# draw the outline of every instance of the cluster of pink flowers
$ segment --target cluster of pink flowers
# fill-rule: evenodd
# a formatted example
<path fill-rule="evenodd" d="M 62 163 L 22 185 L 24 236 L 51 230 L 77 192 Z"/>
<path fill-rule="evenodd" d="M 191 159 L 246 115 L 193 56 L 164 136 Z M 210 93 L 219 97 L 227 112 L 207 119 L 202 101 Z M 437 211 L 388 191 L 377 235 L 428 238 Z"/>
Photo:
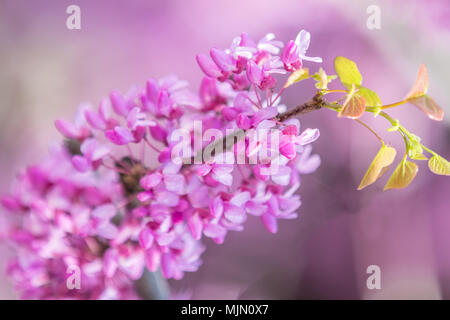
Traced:
<path fill-rule="evenodd" d="M 211 49 L 210 56 L 198 55 L 196 60 L 206 75 L 202 80 L 198 95 L 187 89 L 187 83 L 172 75 L 159 80 L 149 79 L 144 88 L 134 87 L 125 94 L 114 91 L 95 108 L 86 104 L 80 106 L 74 121 L 57 120 L 54 125 L 66 139 L 64 144 L 51 152 L 48 159 L 40 164 L 29 168 L 19 176 L 13 192 L 1 200 L 9 213 L 6 236 L 15 247 L 17 256 L 7 269 L 26 298 L 137 298 L 133 283 L 142 276 L 145 267 L 152 271 L 160 270 L 165 278 L 181 279 L 185 272 L 196 271 L 201 263 L 200 257 L 204 247 L 201 242 L 204 236 L 222 244 L 229 231 L 241 231 L 249 215 L 258 216 L 270 233 L 278 232 L 278 219 L 294 219 L 302 202 L 296 192 L 300 185 L 300 175 L 314 172 L 320 164 L 319 155 L 311 155 L 311 143 L 319 137 L 318 129 L 300 130 L 300 122 L 294 118 L 280 123 L 274 117 L 287 108 L 279 103 L 283 89 L 276 93 L 276 74 L 289 74 L 302 66 L 302 60 L 321 62 L 321 58 L 309 58 L 305 56 L 310 40 L 309 32 L 302 30 L 295 41 L 291 41 L 285 46 L 270 33 L 256 43 L 246 33 L 236 38 L 228 50 Z M 223 163 L 218 154 L 206 163 L 186 164 L 173 161 L 172 151 L 177 144 L 173 133 L 182 128 L 195 137 L 194 121 L 200 121 L 203 129 L 231 130 L 248 132 L 243 142 L 247 160 L 264 147 L 272 151 L 256 164 Z M 77 264 L 82 274 L 80 290 L 68 290 L 66 286 L 66 268 Z M 258 129 L 270 129 L 280 142 L 278 146 L 271 145 L 271 139 L 257 134 Z M 215 141 L 207 139 L 199 145 L 190 146 L 190 154 L 194 155 Z M 236 156 L 240 149 L 235 146 L 222 154 Z"/>
<path fill-rule="evenodd" d="M 71 155 L 65 147 L 58 146 L 53 149 L 45 160 L 38 165 L 32 166 L 18 176 L 16 183 L 11 194 L 2 198 L 2 204 L 11 214 L 6 227 L 8 239 L 16 251 L 16 258 L 9 263 L 8 272 L 24 298 L 69 298 L 92 299 L 124 299 L 137 297 L 133 282 L 141 277 L 145 266 L 155 269 L 163 260 L 167 267 L 168 276 L 180 278 L 184 271 L 194 271 L 200 265 L 199 258 L 204 248 L 191 237 L 183 223 L 172 223 L 168 217 L 152 220 L 145 217 L 137 210 L 127 210 L 123 207 L 127 204 L 118 176 L 114 171 L 102 169 L 82 173 L 75 170 L 71 162 Z M 81 287 L 76 290 L 68 290 L 67 279 L 71 273 L 66 272 L 73 266 L 79 267 Z M 150 243 L 153 236 L 140 231 L 147 220 L 156 239 L 154 244 Z M 171 240 L 167 239 L 170 226 Z"/>

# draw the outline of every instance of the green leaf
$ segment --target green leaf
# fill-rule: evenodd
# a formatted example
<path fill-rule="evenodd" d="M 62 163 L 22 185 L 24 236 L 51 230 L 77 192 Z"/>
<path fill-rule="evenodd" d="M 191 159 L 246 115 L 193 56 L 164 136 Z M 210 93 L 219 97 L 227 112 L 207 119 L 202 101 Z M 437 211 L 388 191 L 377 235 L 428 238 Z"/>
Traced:
<path fill-rule="evenodd" d="M 384 190 L 393 189 L 399 189 L 407 187 L 412 181 L 415 177 L 418 171 L 418 166 L 413 162 L 404 160 L 399 164 L 391 176 L 384 188 Z"/>
<path fill-rule="evenodd" d="M 315 85 L 317 89 L 323 90 L 327 89 L 329 83 L 333 80 L 337 78 L 337 76 L 336 75 L 332 75 L 328 76 L 322 67 L 320 67 L 319 71 L 312 76 L 316 81 L 317 81 Z"/>
<path fill-rule="evenodd" d="M 302 68 L 293 72 L 288 78 L 284 86 L 284 88 L 286 88 L 302 80 L 309 78 L 309 72 L 308 68 Z"/>
<path fill-rule="evenodd" d="M 414 160 L 428 160 L 428 158 L 423 154 L 412 154 L 414 155 L 409 155 L 410 158 Z"/>
<path fill-rule="evenodd" d="M 360 87 L 362 82 L 362 77 L 357 67 L 356 63 L 351 60 L 341 56 L 335 57 L 334 66 L 337 74 L 341 82 L 347 89 L 351 88 L 353 84 L 357 87 Z"/>
<path fill-rule="evenodd" d="M 408 151 L 408 155 L 411 159 L 418 160 L 429 160 L 423 154 L 423 150 L 421 142 L 421 138 L 411 133 L 409 133 L 408 138 L 409 136 Z"/>
<path fill-rule="evenodd" d="M 434 173 L 438 175 L 446 175 L 446 176 L 450 175 L 450 162 L 449 162 L 444 158 L 438 155 L 439 154 L 435 154 L 430 158 L 428 162 L 429 169 Z"/>
<path fill-rule="evenodd" d="M 357 93 L 364 97 L 367 106 L 379 107 L 382 106 L 382 103 L 377 93 L 365 87 L 361 87 Z"/>
<path fill-rule="evenodd" d="M 360 190 L 375 182 L 379 178 L 383 175 L 388 168 L 390 164 L 394 161 L 396 154 L 396 150 L 389 146 L 383 145 L 379 151 L 370 165 L 363 178 L 358 188 Z"/>

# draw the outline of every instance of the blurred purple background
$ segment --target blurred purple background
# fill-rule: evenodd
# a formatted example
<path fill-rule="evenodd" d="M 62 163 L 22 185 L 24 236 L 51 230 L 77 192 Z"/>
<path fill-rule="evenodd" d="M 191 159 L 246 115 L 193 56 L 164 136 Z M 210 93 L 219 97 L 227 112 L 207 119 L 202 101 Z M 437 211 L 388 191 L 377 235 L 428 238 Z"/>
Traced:
<path fill-rule="evenodd" d="M 364 84 L 377 91 L 384 103 L 394 102 L 405 95 L 414 81 L 420 63 L 426 63 L 430 76 L 430 93 L 447 113 L 442 123 L 433 122 L 410 104 L 391 111 L 408 128 L 423 138 L 424 143 L 450 159 L 450 7 L 447 0 L 436 1 L 301 1 L 291 0 L 265 1 L 149 1 L 87 0 L 53 1 L 0 0 L 0 193 L 7 192 L 16 170 L 44 156 L 49 144 L 61 139 L 53 125 L 54 118 L 71 117 L 79 103 L 89 101 L 96 103 L 112 89 L 124 91 L 134 84 L 142 85 L 147 78 L 176 73 L 197 89 L 202 74 L 195 61 L 195 54 L 208 51 L 211 46 L 226 48 L 234 37 L 245 31 L 257 40 L 270 31 L 286 43 L 304 28 L 311 32 L 312 38 L 309 55 L 324 57 L 323 67 L 331 74 L 334 56 L 342 55 L 356 61 L 364 77 Z M 172 289 L 181 296 L 190 291 L 194 299 L 275 299 L 322 298 L 347 299 L 450 298 L 450 180 L 431 174 L 423 162 L 413 184 L 407 189 L 382 192 L 386 177 L 364 191 L 355 191 L 359 181 L 379 146 L 377 141 L 363 128 L 349 120 L 337 119 L 333 112 L 322 110 L 301 118 L 303 127 L 318 127 L 322 136 L 314 145 L 322 160 L 322 165 L 315 174 L 303 178 L 301 189 L 303 203 L 297 220 L 280 222 L 279 234 L 269 235 L 258 219 L 250 219 L 243 233 L 230 233 L 225 243 L 220 246 L 208 241 L 203 265 L 198 272 L 186 275 L 182 281 L 171 281 Z M 289 88 L 284 103 L 292 107 L 315 94 L 312 82 Z M 0 252 L 0 298 L 15 298 L 16 294 L 4 274 L 4 263 L 9 253 L 3 246 Z M 366 267 L 372 264 L 381 266 L 382 290 L 366 289 Z M 66 25 L 66 9 L 71 3 L 81 7 L 81 30 L 67 30 Z M 373 4 L 381 8 L 381 30 L 370 30 L 366 27 L 367 7 Z M 387 141 L 403 150 L 400 136 L 386 132 L 387 124 L 367 116 L 366 120 L 381 132 Z M 309 65 L 314 72 L 318 65 Z"/>

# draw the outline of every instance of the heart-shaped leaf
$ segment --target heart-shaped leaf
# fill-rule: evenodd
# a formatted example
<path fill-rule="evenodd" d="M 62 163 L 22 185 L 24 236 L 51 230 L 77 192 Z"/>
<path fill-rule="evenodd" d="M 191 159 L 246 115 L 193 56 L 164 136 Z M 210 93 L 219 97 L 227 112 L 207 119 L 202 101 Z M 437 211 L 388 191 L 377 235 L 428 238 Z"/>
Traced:
<path fill-rule="evenodd" d="M 440 121 L 443 119 L 443 115 L 444 115 L 443 111 L 432 98 L 426 95 L 422 95 L 422 96 L 415 97 L 413 98 L 409 98 L 407 101 L 413 104 L 425 113 L 430 119 Z"/>
<path fill-rule="evenodd" d="M 354 91 L 354 84 L 351 91 L 348 95 L 346 100 L 343 106 L 338 115 L 338 117 L 345 117 L 353 119 L 359 118 L 365 111 L 366 105 L 364 97 L 363 97 Z"/>
<path fill-rule="evenodd" d="M 363 178 L 358 188 L 360 190 L 375 182 L 378 178 L 382 176 L 388 168 L 390 164 L 394 161 L 396 154 L 396 150 L 389 146 L 383 145 L 379 151 L 370 165 Z"/>
<path fill-rule="evenodd" d="M 359 91 L 358 89 L 358 94 L 365 98 L 366 106 L 369 106 L 378 107 L 382 106 L 382 103 L 377 93 L 365 87 L 360 87 Z"/>
<path fill-rule="evenodd" d="M 434 153 L 433 157 L 430 158 L 428 162 L 429 169 L 434 173 L 440 175 L 450 175 L 450 162 L 448 161 L 444 158 Z"/>
<path fill-rule="evenodd" d="M 414 84 L 410 91 L 407 95 L 405 99 L 406 100 L 422 96 L 426 94 L 428 89 L 428 73 L 427 69 L 424 64 L 421 64 L 418 75 Z"/>
<path fill-rule="evenodd" d="M 334 66 L 337 74 L 341 82 L 347 89 L 351 88 L 353 84 L 357 87 L 361 86 L 362 81 L 362 77 L 357 67 L 356 63 L 351 60 L 341 56 L 335 57 Z"/>
<path fill-rule="evenodd" d="M 418 171 L 418 166 L 414 162 L 408 161 L 402 161 L 397 167 L 391 176 L 383 190 L 394 189 L 399 189 L 404 188 L 409 185 L 416 175 Z"/>

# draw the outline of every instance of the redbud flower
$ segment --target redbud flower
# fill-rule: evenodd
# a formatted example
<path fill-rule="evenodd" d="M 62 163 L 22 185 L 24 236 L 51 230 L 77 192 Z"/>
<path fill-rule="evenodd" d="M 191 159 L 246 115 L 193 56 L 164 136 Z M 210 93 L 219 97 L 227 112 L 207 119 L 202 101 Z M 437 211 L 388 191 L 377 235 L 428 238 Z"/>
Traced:
<path fill-rule="evenodd" d="M 309 47 L 310 41 L 310 33 L 304 30 L 301 30 L 296 37 L 295 41 L 290 40 L 284 49 L 281 55 L 281 59 L 287 71 L 293 71 L 298 69 L 302 67 L 302 60 L 310 61 L 318 63 L 322 63 L 322 58 L 318 57 L 307 57 L 306 52 Z"/>
<path fill-rule="evenodd" d="M 165 278 L 181 279 L 185 272 L 195 272 L 201 264 L 201 255 L 204 250 L 203 239 L 208 238 L 219 244 L 224 242 L 229 231 L 242 231 L 249 216 L 257 216 L 271 233 L 277 233 L 279 219 L 293 219 L 301 203 L 299 196 L 294 194 L 299 187 L 300 175 L 315 171 L 321 162 L 319 156 L 311 154 L 311 143 L 319 137 L 318 129 L 307 129 L 301 132 L 299 121 L 278 121 L 277 116 L 287 108 L 280 103 L 282 91 L 275 93 L 276 83 L 274 73 L 283 74 L 296 68 L 301 59 L 308 60 L 305 53 L 309 43 L 309 33 L 301 31 L 295 44 L 288 46 L 279 57 L 283 44 L 270 33 L 256 43 L 245 33 L 234 39 L 229 49 L 211 48 L 209 57 L 201 53 L 196 59 L 205 76 L 202 80 L 198 94 L 189 90 L 187 83 L 172 75 L 161 79 L 149 79 L 143 87 L 133 87 L 124 94 L 114 90 L 96 108 L 85 104 L 80 107 L 73 123 L 57 119 L 55 125 L 65 138 L 65 142 L 43 162 L 31 167 L 19 179 L 11 195 L 3 198 L 2 203 L 10 218 L 7 235 L 17 254 L 8 271 L 26 298 L 137 298 L 134 282 L 142 277 L 145 269 L 152 272 L 160 270 Z M 67 268 L 73 266 L 80 267 L 82 290 L 68 290 L 66 286 Z M 230 134 L 243 133 L 238 142 L 229 144 L 226 137 Z M 211 144 L 216 146 L 208 155 L 206 151 Z"/>

